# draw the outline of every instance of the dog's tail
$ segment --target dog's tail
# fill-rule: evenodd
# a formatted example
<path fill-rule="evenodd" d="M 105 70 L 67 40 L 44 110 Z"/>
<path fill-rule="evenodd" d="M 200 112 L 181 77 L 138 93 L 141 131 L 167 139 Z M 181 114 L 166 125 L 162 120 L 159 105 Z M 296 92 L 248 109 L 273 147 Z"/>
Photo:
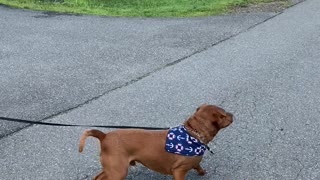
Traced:
<path fill-rule="evenodd" d="M 92 136 L 98 138 L 100 141 L 101 143 L 104 138 L 105 138 L 106 134 L 98 130 L 94 129 L 90 130 L 88 130 L 83 133 L 80 139 L 79 150 L 79 152 L 82 152 L 85 144 L 85 141 L 88 136 Z"/>

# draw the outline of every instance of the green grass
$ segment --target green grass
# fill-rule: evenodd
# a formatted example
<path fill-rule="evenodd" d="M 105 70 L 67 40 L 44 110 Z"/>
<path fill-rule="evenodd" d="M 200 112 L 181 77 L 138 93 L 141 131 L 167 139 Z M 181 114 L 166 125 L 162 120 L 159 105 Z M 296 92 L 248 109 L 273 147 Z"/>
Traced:
<path fill-rule="evenodd" d="M 202 16 L 217 15 L 227 13 L 233 6 L 245 6 L 250 3 L 257 2 L 271 1 L 269 0 L 0 0 L 0 4 L 4 4 L 12 7 L 28 9 L 49 11 L 80 14 L 88 14 L 108 16 L 126 16 L 133 17 L 137 16 L 144 17 L 187 17 Z"/>

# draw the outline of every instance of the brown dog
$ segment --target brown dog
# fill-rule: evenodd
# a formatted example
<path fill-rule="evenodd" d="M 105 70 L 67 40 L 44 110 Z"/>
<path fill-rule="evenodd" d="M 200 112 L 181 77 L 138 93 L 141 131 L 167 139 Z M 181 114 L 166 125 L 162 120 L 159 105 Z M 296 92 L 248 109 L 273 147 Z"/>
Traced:
<path fill-rule="evenodd" d="M 195 169 L 199 175 L 204 175 L 205 171 L 201 167 L 199 163 L 202 159 L 202 154 L 204 153 L 206 145 L 212 140 L 219 130 L 228 126 L 233 122 L 233 115 L 216 106 L 204 104 L 198 108 L 196 112 L 180 126 L 169 130 L 160 130 L 156 131 L 150 130 L 118 130 L 110 132 L 106 134 L 98 130 L 93 130 L 85 131 L 80 140 L 79 152 L 82 152 L 87 136 L 93 136 L 100 140 L 101 147 L 100 158 L 103 169 L 101 173 L 97 175 L 94 179 L 99 180 L 123 180 L 127 176 L 129 166 L 138 162 L 149 168 L 162 174 L 173 175 L 174 180 L 184 180 L 187 173 L 190 169 Z M 193 146 L 187 147 L 185 146 L 194 142 L 200 146 Z M 174 132 L 186 134 L 183 137 L 182 134 L 174 135 Z M 180 141 L 186 142 L 186 145 L 180 144 Z M 185 151 L 187 155 L 180 155 Z M 176 140 L 177 144 L 174 144 Z M 174 150 L 174 152 L 169 151 Z"/>

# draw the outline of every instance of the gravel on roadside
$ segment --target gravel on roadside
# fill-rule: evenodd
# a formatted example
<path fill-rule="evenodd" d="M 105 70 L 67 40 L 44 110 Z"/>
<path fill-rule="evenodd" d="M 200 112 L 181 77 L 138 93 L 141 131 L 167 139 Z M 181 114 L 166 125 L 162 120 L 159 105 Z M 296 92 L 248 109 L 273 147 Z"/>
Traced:
<path fill-rule="evenodd" d="M 231 12 L 231 14 L 247 13 L 264 12 L 281 12 L 289 7 L 304 1 L 306 0 L 274 0 L 273 2 L 265 3 L 254 4 L 244 7 L 235 7 Z"/>

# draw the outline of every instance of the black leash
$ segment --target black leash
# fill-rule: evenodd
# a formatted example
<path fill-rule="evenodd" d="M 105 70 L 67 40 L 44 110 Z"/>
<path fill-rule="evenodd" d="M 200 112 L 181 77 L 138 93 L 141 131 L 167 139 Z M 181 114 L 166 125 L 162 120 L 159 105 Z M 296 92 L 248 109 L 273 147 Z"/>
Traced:
<path fill-rule="evenodd" d="M 34 121 L 19 119 L 10 118 L 4 117 L 0 117 L 1 120 L 5 120 L 6 121 L 22 123 L 42 125 L 51 126 L 56 126 L 73 127 L 82 127 L 99 128 L 107 128 L 124 129 L 137 129 L 154 130 L 166 130 L 171 128 L 164 128 L 150 127 L 132 126 L 113 126 L 95 125 L 83 125 L 71 124 L 53 123 L 44 122 L 38 121 Z"/>

